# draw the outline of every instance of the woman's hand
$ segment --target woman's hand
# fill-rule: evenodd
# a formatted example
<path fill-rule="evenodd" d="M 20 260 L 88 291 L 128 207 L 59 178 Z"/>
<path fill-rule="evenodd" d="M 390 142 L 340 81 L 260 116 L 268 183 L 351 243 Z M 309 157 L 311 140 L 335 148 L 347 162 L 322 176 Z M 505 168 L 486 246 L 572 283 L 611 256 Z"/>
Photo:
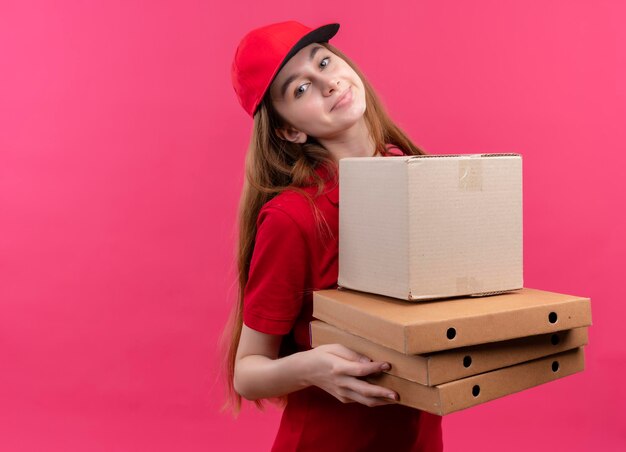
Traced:
<path fill-rule="evenodd" d="M 389 363 L 372 362 L 366 357 L 338 344 L 323 345 L 313 349 L 278 358 L 278 354 L 282 337 L 263 333 L 251 329 L 244 324 L 242 330 L 236 358 L 234 381 L 235 390 L 243 397 L 249 400 L 277 397 L 314 385 L 319 387 L 332 395 L 342 402 L 358 402 L 368 406 L 375 406 L 394 403 L 398 396 L 392 391 L 369 383 L 359 378 L 389 369 Z"/>
<path fill-rule="evenodd" d="M 368 383 L 359 378 L 390 369 L 389 363 L 379 362 L 373 362 L 368 358 L 339 344 L 329 344 L 320 346 L 302 353 L 302 359 L 306 354 L 306 380 L 312 385 L 318 386 L 344 403 L 357 402 L 371 407 L 393 403 L 397 400 L 397 394 L 388 389 Z"/>

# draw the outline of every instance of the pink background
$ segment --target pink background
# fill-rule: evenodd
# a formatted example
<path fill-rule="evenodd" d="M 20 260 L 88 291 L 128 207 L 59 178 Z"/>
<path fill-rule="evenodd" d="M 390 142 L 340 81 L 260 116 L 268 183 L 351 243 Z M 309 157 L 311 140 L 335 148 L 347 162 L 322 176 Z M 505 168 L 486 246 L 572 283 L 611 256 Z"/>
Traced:
<path fill-rule="evenodd" d="M 229 79 L 229 64 L 239 38 L 252 27 L 292 17 L 312 26 L 338 20 L 343 25 L 334 43 L 359 63 L 400 125 L 430 153 L 520 152 L 524 160 L 524 196 L 525 284 L 531 287 L 592 297 L 593 319 L 584 373 L 443 418 L 447 451 L 626 450 L 625 398 L 626 353 L 622 334 L 626 306 L 622 295 L 625 249 L 626 53 L 626 4 L 620 0 L 567 0 L 387 1 L 365 8 L 362 1 L 179 2 L 2 1 L 0 10 L 0 451 L 135 451 L 268 450 L 280 417 L 275 408 L 261 414 L 249 406 L 237 420 L 217 411 L 222 399 L 216 342 L 235 294 L 234 261 L 235 216 L 251 122 L 237 103 Z"/>

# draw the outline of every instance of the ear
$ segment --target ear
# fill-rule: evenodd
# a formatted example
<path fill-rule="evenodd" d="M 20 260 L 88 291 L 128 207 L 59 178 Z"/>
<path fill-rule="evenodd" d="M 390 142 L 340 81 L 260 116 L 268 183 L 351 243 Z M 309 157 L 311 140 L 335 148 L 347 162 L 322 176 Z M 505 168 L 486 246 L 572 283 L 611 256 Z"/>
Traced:
<path fill-rule="evenodd" d="M 275 129 L 276 134 L 282 139 L 289 142 L 302 144 L 306 142 L 307 138 L 306 134 L 296 129 L 291 126 L 286 126 L 279 128 Z"/>

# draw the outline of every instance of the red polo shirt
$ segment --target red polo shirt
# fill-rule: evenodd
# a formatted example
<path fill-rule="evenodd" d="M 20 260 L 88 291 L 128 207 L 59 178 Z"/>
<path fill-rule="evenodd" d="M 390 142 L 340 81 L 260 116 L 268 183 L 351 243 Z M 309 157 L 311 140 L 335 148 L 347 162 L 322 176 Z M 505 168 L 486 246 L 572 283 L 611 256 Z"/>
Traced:
<path fill-rule="evenodd" d="M 315 170 L 325 181 L 322 195 L 315 197 L 317 186 L 302 187 L 305 191 L 314 197 L 314 202 L 330 228 L 331 236 L 324 236 L 318 232 L 313 211 L 308 201 L 301 194 L 289 190 L 282 192 L 263 206 L 258 216 L 255 243 L 249 274 L 249 279 L 244 291 L 244 323 L 250 328 L 268 334 L 284 335 L 281 355 L 310 349 L 309 323 L 312 319 L 312 291 L 336 288 L 338 275 L 338 232 L 339 188 L 337 179 L 333 179 L 322 166 Z M 442 451 L 441 417 L 398 405 L 389 405 L 372 408 L 356 403 L 343 404 L 331 395 L 315 386 L 289 394 L 274 446 L 274 451 L 348 451 L 357 450 Z M 389 148 L 386 155 L 403 155 L 399 148 Z"/>

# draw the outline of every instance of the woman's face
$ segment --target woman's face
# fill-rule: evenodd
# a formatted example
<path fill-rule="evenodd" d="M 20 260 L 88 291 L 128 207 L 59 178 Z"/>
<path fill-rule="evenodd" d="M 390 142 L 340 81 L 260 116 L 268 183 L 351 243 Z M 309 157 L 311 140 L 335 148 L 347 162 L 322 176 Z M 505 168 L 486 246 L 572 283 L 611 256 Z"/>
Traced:
<path fill-rule="evenodd" d="M 304 142 L 307 136 L 323 139 L 338 139 L 353 127 L 364 121 L 363 115 L 366 109 L 365 90 L 362 80 L 346 62 L 319 44 L 311 44 L 301 50 L 287 62 L 275 78 L 270 88 L 270 93 L 274 107 L 283 119 L 288 123 L 281 134 L 290 141 Z"/>

